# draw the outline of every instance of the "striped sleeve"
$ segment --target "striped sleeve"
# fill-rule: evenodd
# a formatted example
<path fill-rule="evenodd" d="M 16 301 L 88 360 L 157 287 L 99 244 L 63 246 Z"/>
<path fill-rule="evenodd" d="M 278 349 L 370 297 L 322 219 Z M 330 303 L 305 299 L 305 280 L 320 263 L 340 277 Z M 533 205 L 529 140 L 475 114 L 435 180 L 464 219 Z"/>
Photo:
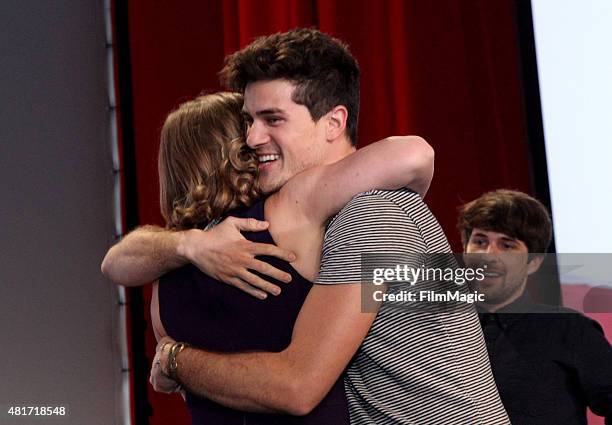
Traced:
<path fill-rule="evenodd" d="M 319 277 L 315 280 L 315 284 L 335 284 L 356 283 L 362 281 L 361 268 L 363 254 L 384 254 L 386 257 L 418 252 L 427 252 L 427 246 L 415 221 L 399 206 L 391 200 L 384 197 L 378 192 L 368 192 L 359 195 L 352 199 L 340 212 L 329 225 L 325 235 Z"/>

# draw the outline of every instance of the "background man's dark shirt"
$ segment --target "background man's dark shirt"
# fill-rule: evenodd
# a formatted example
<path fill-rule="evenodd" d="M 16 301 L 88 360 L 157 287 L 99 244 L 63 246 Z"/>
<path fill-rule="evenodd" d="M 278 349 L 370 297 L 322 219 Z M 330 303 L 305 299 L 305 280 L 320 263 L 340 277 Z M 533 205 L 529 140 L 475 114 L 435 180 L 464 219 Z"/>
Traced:
<path fill-rule="evenodd" d="M 590 407 L 593 412 L 606 418 L 606 425 L 612 425 L 612 348 L 606 339 L 599 324 L 577 312 L 564 308 L 533 303 L 525 292 L 521 298 L 494 313 L 487 313 L 479 310 L 480 318 L 495 380 L 503 403 L 514 425 L 586 424 L 586 406 Z"/>

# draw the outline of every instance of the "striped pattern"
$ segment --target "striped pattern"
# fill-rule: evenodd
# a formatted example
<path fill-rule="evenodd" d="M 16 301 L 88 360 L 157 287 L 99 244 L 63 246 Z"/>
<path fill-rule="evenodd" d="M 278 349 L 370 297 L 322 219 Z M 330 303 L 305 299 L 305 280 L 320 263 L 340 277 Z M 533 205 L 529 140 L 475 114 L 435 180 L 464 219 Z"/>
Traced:
<path fill-rule="evenodd" d="M 494 382 L 477 315 L 472 305 L 461 303 L 449 310 L 431 308 L 409 309 L 398 307 L 398 303 L 383 303 L 371 328 L 347 371 L 345 383 L 352 424 L 486 424 L 497 425 L 509 423 Z M 363 253 L 402 255 L 413 253 L 451 253 L 450 247 L 437 221 L 418 195 L 406 190 L 393 191 L 371 191 L 355 197 L 331 222 L 326 233 L 320 273 L 316 284 L 336 284 L 362 282 L 361 263 Z"/>

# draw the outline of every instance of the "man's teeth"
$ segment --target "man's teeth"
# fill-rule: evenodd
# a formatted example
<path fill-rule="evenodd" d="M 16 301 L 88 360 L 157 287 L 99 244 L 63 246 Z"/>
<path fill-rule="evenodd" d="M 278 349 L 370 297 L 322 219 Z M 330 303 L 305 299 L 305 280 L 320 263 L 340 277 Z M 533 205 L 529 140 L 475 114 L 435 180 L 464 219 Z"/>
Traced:
<path fill-rule="evenodd" d="M 280 155 L 262 155 L 264 156 L 259 156 L 258 159 L 260 163 L 265 162 L 273 161 L 279 159 L 280 157 Z"/>

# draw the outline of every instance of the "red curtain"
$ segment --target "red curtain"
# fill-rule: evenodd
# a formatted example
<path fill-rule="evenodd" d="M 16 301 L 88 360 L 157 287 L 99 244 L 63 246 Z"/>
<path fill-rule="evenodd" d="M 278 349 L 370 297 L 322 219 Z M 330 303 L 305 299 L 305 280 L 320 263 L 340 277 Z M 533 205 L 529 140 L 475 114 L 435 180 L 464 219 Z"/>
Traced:
<path fill-rule="evenodd" d="M 327 0 L 311 1 L 289 0 L 187 0 L 179 2 L 133 1 L 129 3 L 129 46 L 131 53 L 133 110 L 136 163 L 124 165 L 136 167 L 140 223 L 161 223 L 158 204 L 157 157 L 159 130 L 167 113 L 174 107 L 204 90 L 220 90 L 216 74 L 221 68 L 224 56 L 249 43 L 254 37 L 301 26 L 316 27 L 347 42 L 362 68 L 359 136 L 360 146 L 392 134 L 417 134 L 426 138 L 436 151 L 436 174 L 426 201 L 440 221 L 456 251 L 461 250 L 455 224 L 457 206 L 489 190 L 503 187 L 532 192 L 519 71 L 519 60 L 513 2 L 509 0 L 391 0 L 376 2 L 365 0 Z M 149 397 L 154 409 L 151 424 L 187 423 L 182 400 L 150 392 Z M 152 354 L 154 346 L 153 337 L 148 335 L 148 352 Z"/>

